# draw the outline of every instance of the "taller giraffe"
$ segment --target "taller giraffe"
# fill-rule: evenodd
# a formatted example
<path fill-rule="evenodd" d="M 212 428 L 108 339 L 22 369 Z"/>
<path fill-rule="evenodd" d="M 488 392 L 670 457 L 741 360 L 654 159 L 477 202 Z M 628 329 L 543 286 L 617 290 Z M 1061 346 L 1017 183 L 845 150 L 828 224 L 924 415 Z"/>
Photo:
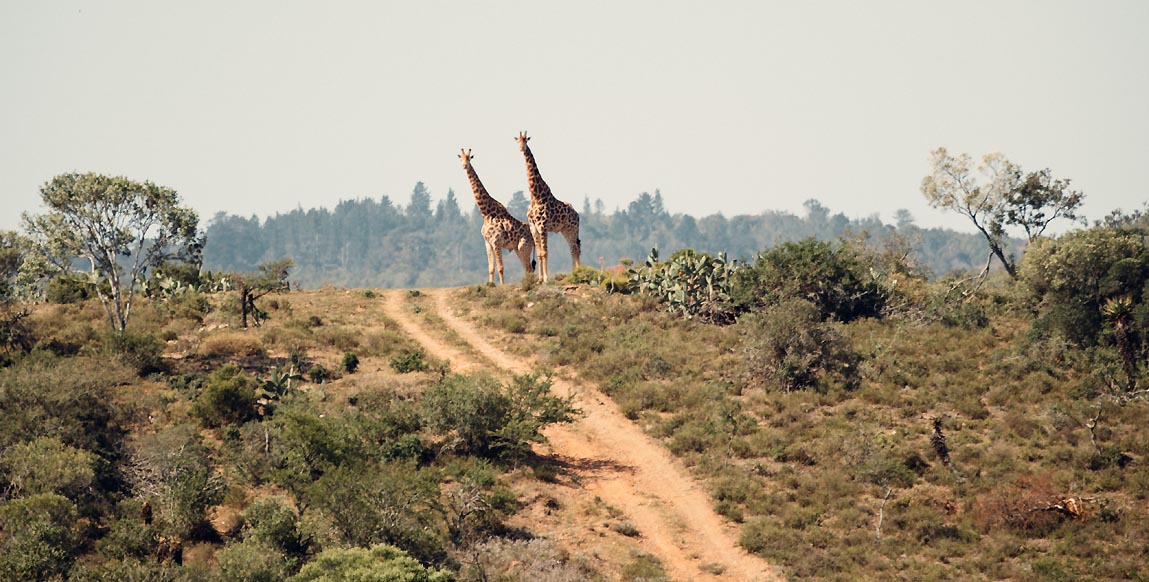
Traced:
<path fill-rule="evenodd" d="M 579 215 L 571 204 L 560 201 L 553 196 L 549 187 L 541 177 L 533 155 L 527 143 L 530 139 L 524 131 L 519 133 L 517 140 L 526 162 L 531 203 L 528 213 L 528 224 L 534 240 L 542 282 L 548 281 L 548 255 L 547 232 L 559 232 L 566 239 L 570 248 L 573 266 L 580 267 L 581 243 L 579 236 Z"/>
<path fill-rule="evenodd" d="M 489 195 L 479 178 L 471 163 L 472 155 L 470 150 L 462 150 L 459 155 L 469 179 L 476 203 L 484 219 L 481 231 L 485 244 L 488 262 L 489 283 L 493 283 L 496 266 L 500 284 L 504 284 L 504 268 L 502 252 L 505 249 L 513 251 L 518 255 L 526 273 L 534 273 L 534 262 L 531 257 L 534 247 L 533 237 L 528 226 L 514 217 L 501 203 Z"/>

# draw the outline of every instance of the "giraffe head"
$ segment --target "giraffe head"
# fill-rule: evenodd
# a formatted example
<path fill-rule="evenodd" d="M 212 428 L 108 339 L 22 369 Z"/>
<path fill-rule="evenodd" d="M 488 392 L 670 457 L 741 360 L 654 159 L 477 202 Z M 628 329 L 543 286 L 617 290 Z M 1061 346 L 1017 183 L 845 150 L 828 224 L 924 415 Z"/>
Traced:
<path fill-rule="evenodd" d="M 468 167 L 473 156 L 470 149 L 461 149 L 461 153 L 457 156 L 462 160 L 464 168 Z"/>
<path fill-rule="evenodd" d="M 527 147 L 527 143 L 530 139 L 527 135 L 525 131 L 523 131 L 516 137 L 517 143 L 518 141 L 520 151 L 526 152 Z"/>

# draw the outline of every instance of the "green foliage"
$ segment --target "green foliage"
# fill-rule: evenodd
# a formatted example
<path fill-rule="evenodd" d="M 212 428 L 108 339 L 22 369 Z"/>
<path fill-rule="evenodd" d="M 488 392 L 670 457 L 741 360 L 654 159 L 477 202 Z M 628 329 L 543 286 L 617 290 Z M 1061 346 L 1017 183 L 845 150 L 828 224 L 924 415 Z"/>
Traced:
<path fill-rule="evenodd" d="M 267 379 L 263 380 L 261 397 L 271 400 L 279 400 L 287 396 L 292 388 L 291 383 L 294 381 L 299 381 L 303 379 L 302 375 L 295 372 L 294 365 L 287 372 L 278 367 L 272 369 Z"/>
<path fill-rule="evenodd" d="M 451 582 L 456 579 L 450 571 L 426 568 L 402 550 L 381 543 L 370 548 L 328 549 L 317 555 L 314 560 L 305 565 L 297 575 L 291 578 L 291 582 L 336 582 L 350 580 L 369 582 Z"/>
<path fill-rule="evenodd" d="M 328 516 L 342 544 L 364 547 L 383 542 L 401 548 L 422 562 L 442 564 L 448 561 L 446 546 L 446 526 L 442 507 L 439 501 L 438 475 L 432 469 L 419 469 L 412 463 L 382 463 L 358 466 L 344 465 L 327 472 L 307 488 L 303 498 L 309 506 Z"/>
<path fill-rule="evenodd" d="M 974 176 L 972 159 L 967 153 L 954 157 L 943 147 L 931 152 L 932 172 L 922 180 L 921 191 L 931 206 L 956 212 L 969 219 L 988 242 L 991 253 L 998 258 L 1011 277 L 1018 277 L 1014 256 L 1007 250 L 1006 227 L 1021 226 L 1030 242 L 1038 238 L 1052 221 L 1061 218 L 1076 221 L 1078 209 L 1083 201 L 1083 194 L 1070 189 L 1069 180 L 1054 179 L 1049 168 L 1027 174 L 998 152 L 986 154 L 977 168 L 984 180 Z"/>
<path fill-rule="evenodd" d="M 53 493 L 47 493 L 11 500 L 0 506 L 0 578 L 7 580 L 49 580 L 66 575 L 75 557 L 74 552 L 80 540 L 76 530 L 78 516 L 76 508 L 67 498 Z"/>
<path fill-rule="evenodd" d="M 405 374 L 406 373 L 428 371 L 429 365 L 424 354 L 420 349 L 415 351 L 409 351 L 395 357 L 390 361 L 390 365 L 396 372 Z"/>
<path fill-rule="evenodd" d="M 357 355 L 353 352 L 345 352 L 341 362 L 341 367 L 344 372 L 350 374 L 355 372 L 358 368 L 360 361 Z"/>
<path fill-rule="evenodd" d="M 0 454 L 0 481 L 6 483 L 6 494 L 15 497 L 53 493 L 76 499 L 92 486 L 95 477 L 94 466 L 96 459 L 90 452 L 68 446 L 55 437 L 39 437 L 34 440 L 9 447 Z"/>
<path fill-rule="evenodd" d="M 74 304 L 83 302 L 95 296 L 93 284 L 85 277 L 78 275 L 61 275 L 52 278 L 45 287 L 45 300 L 51 303 L 62 304 Z"/>
<path fill-rule="evenodd" d="M 276 498 L 264 498 L 252 504 L 244 513 L 245 524 L 242 531 L 244 540 L 256 542 L 275 549 L 284 556 L 297 560 L 305 556 L 309 547 L 309 541 L 300 529 L 299 519 L 294 509 L 285 504 L 283 500 Z"/>
<path fill-rule="evenodd" d="M 76 258 L 88 261 L 95 284 L 93 288 L 113 328 L 121 332 L 126 329 L 137 285 L 143 281 L 147 272 L 172 258 L 195 258 L 201 250 L 202 240 L 197 238 L 198 217 L 192 209 L 180 206 L 179 196 L 174 190 L 148 182 L 138 183 L 123 177 L 110 177 L 92 173 L 71 173 L 57 176 L 41 187 L 41 198 L 49 212 L 38 216 L 24 215 L 24 226 L 32 241 L 37 260 L 27 263 L 41 265 L 57 273 L 70 273 L 72 263 Z M 119 257 L 131 257 L 131 262 L 121 263 Z"/>
<path fill-rule="evenodd" d="M 192 411 L 206 427 L 218 427 L 229 424 L 240 424 L 254 418 L 256 398 L 255 389 L 256 383 L 255 379 L 245 375 L 239 367 L 233 364 L 225 364 L 208 376 L 204 386 L 196 399 Z"/>
<path fill-rule="evenodd" d="M 796 243 L 787 243 L 759 254 L 753 266 L 740 270 L 736 276 L 735 303 L 744 309 L 753 309 L 795 298 L 811 302 L 816 306 L 820 319 L 834 318 L 845 323 L 860 317 L 879 317 L 887 299 L 886 291 L 875 281 L 859 252 L 848 243 L 833 244 L 809 238 Z"/>
<path fill-rule="evenodd" d="M 278 582 L 287 578 L 292 571 L 291 564 L 278 549 L 255 540 L 245 539 L 243 541 L 230 544 L 217 553 L 216 558 L 220 575 L 225 580 L 237 582 Z"/>
<path fill-rule="evenodd" d="M 572 405 L 572 399 L 559 397 L 551 394 L 551 381 L 536 375 L 514 376 L 509 384 L 504 385 L 487 376 L 452 376 L 426 392 L 421 403 L 425 425 L 432 430 L 452 437 L 461 451 L 489 457 L 511 460 L 520 458 L 528 453 L 531 443 L 544 442 L 543 429 L 552 424 L 570 422 L 579 411 Z"/>
<path fill-rule="evenodd" d="M 0 419 L 0 450 L 41 437 L 51 437 L 78 449 L 93 453 L 99 460 L 94 465 L 97 480 L 106 486 L 114 486 L 118 479 L 110 465 L 120 458 L 122 451 L 124 417 L 107 398 L 107 392 L 113 387 L 131 382 L 136 377 L 133 371 L 116 362 L 110 362 L 105 359 L 85 356 L 62 358 L 42 354 L 37 357 L 24 358 L 12 366 L 0 371 Z"/>
<path fill-rule="evenodd" d="M 743 330 L 746 360 L 750 383 L 765 381 L 787 391 L 812 387 L 825 387 L 829 376 L 837 377 L 848 388 L 855 388 L 859 382 L 858 370 L 859 356 L 832 323 L 821 321 L 822 314 L 815 304 L 800 298 L 792 298 L 768 307 L 758 314 L 745 318 Z"/>
<path fill-rule="evenodd" d="M 734 263 L 728 262 L 724 253 L 719 253 L 715 256 L 686 249 L 678 251 L 665 263 L 659 263 L 657 248 L 653 248 L 644 266 L 631 273 L 632 279 L 640 292 L 654 296 L 667 305 L 667 311 L 680 314 L 685 318 L 697 317 L 707 322 L 725 324 L 732 323 L 734 316 L 730 303 L 732 288 L 738 269 Z"/>

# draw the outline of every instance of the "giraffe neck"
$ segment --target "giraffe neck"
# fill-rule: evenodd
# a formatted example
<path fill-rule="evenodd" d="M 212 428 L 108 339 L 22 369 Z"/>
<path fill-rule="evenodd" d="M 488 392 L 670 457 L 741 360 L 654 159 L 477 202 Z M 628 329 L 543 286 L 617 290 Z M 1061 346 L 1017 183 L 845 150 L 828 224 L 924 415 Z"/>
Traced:
<path fill-rule="evenodd" d="M 543 179 L 539 171 L 533 154 L 528 146 L 524 144 L 523 152 L 526 162 L 528 174 L 528 184 L 530 193 L 532 200 L 542 202 L 547 202 L 554 199 L 553 195 L 549 187 Z"/>
<path fill-rule="evenodd" d="M 478 208 L 484 217 L 500 217 L 507 212 L 504 206 L 495 199 L 491 197 L 483 185 L 472 165 L 468 162 L 466 165 L 466 169 Z"/>

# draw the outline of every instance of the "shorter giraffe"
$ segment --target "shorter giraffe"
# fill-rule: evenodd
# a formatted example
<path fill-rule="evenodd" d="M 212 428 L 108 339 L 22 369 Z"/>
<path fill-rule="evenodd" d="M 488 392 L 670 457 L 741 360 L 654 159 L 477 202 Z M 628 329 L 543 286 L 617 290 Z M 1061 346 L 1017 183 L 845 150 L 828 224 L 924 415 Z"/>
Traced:
<path fill-rule="evenodd" d="M 534 248 L 533 238 L 527 225 L 517 219 L 498 201 L 489 195 L 479 178 L 471 163 L 472 155 L 468 148 L 459 154 L 471 185 L 477 205 L 484 219 L 481 231 L 485 244 L 488 261 L 489 284 L 494 282 L 494 273 L 497 267 L 500 285 L 504 283 L 504 266 L 502 252 L 505 249 L 513 251 L 518 255 L 526 273 L 534 273 L 535 265 L 532 255 Z"/>
<path fill-rule="evenodd" d="M 535 242 L 542 282 L 546 282 L 549 276 L 548 265 L 548 248 L 547 233 L 558 232 L 567 240 L 574 268 L 580 267 L 581 241 L 579 236 L 580 220 L 579 215 L 572 205 L 555 198 L 540 173 L 534 157 L 527 143 L 530 139 L 525 132 L 520 132 L 516 139 L 525 158 L 528 176 L 528 183 L 531 199 L 531 203 L 528 213 L 528 223 Z"/>

